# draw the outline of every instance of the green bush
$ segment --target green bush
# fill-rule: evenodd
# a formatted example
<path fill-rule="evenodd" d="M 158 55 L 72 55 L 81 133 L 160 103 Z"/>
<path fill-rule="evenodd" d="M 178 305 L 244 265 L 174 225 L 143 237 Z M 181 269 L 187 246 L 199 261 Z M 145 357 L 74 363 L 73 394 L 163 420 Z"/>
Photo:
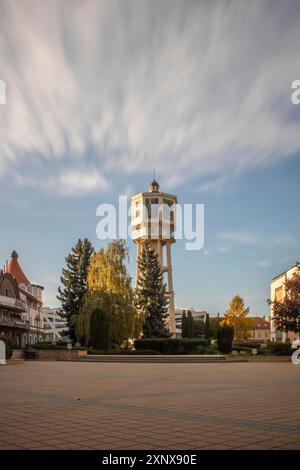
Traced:
<path fill-rule="evenodd" d="M 290 344 L 289 343 L 269 342 L 268 342 L 265 347 L 261 350 L 261 354 L 266 355 L 284 356 L 288 356 L 292 354 L 293 351 Z"/>
<path fill-rule="evenodd" d="M 233 345 L 232 348 L 232 350 L 239 352 L 245 352 L 247 354 L 252 354 L 252 348 L 248 347 L 242 346 Z"/>
<path fill-rule="evenodd" d="M 1 340 L 5 343 L 6 349 L 6 358 L 7 360 L 11 358 L 12 354 L 12 342 L 9 336 L 1 334 L 0 336 L 0 340 Z"/>
<path fill-rule="evenodd" d="M 232 352 L 232 344 L 234 335 L 234 331 L 232 327 L 225 325 L 223 326 L 219 326 L 217 333 L 217 343 L 219 351 L 224 354 L 228 354 Z"/>
<path fill-rule="evenodd" d="M 151 339 L 143 339 L 135 340 L 134 345 L 137 350 L 150 350 L 157 351 L 162 354 L 190 354 L 197 353 L 197 347 L 201 346 L 206 347 L 209 345 L 209 341 L 204 339 L 197 339 L 183 338 L 179 339 L 161 338 L 155 338 Z"/>
<path fill-rule="evenodd" d="M 217 354 L 218 352 L 216 348 L 211 346 L 209 346 L 205 347 L 201 345 L 197 347 L 195 353 L 198 354 L 208 355 Z"/>
<path fill-rule="evenodd" d="M 254 342 L 248 341 L 240 341 L 235 342 L 234 340 L 233 345 L 233 349 L 238 350 L 235 348 L 240 347 L 245 347 L 253 349 L 258 349 L 258 351 L 261 347 L 262 343 L 258 343 L 253 341 Z"/>

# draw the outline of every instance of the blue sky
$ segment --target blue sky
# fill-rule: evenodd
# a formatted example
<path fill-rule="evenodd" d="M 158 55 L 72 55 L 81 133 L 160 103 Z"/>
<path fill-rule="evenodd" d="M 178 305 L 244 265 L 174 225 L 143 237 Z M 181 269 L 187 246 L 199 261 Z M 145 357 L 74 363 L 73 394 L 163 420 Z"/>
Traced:
<path fill-rule="evenodd" d="M 45 286 L 45 304 L 57 306 L 56 291 L 64 258 L 78 237 L 89 237 L 97 247 L 100 243 L 96 238 L 96 208 L 100 202 L 116 203 L 119 194 L 130 195 L 144 190 L 151 178 L 154 166 L 162 190 L 176 194 L 181 203 L 205 203 L 205 247 L 199 252 L 185 252 L 183 242 L 175 243 L 173 262 L 176 305 L 200 307 L 214 314 L 225 310 L 231 297 L 237 293 L 243 296 L 253 315 L 268 314 L 267 298 L 272 277 L 299 259 L 300 141 L 300 107 L 291 103 L 291 82 L 300 78 L 299 32 L 300 6 L 298 1 L 254 1 L 249 4 L 233 1 L 92 1 L 82 2 L 56 1 L 46 2 L 9 0 L 0 2 L 0 77 L 7 85 L 7 104 L 0 106 L 0 259 L 3 265 L 13 249 L 18 250 L 23 268 L 30 279 Z M 134 274 L 134 246 L 129 242 L 131 256 L 130 269 Z"/>

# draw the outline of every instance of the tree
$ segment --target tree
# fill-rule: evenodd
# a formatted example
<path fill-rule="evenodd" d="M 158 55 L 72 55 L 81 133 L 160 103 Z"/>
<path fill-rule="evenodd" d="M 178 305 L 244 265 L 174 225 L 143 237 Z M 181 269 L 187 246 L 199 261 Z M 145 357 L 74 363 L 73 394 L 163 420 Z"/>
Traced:
<path fill-rule="evenodd" d="M 203 320 L 195 320 L 195 319 L 193 320 L 194 324 L 194 337 L 197 338 L 204 338 L 205 324 Z"/>
<path fill-rule="evenodd" d="M 247 340 L 251 334 L 252 326 L 252 320 L 246 317 L 249 313 L 249 307 L 245 309 L 244 303 L 244 299 L 237 295 L 232 298 L 232 299 L 229 305 L 229 309 L 225 312 L 224 316 L 224 320 L 220 321 L 222 326 L 226 325 L 230 326 L 234 329 L 234 333 L 235 339 L 240 340 Z"/>
<path fill-rule="evenodd" d="M 210 320 L 211 338 L 216 339 L 217 339 L 217 332 L 219 328 L 220 324 L 223 319 L 224 318 L 217 316 L 219 317 L 211 318 Z"/>
<path fill-rule="evenodd" d="M 204 338 L 210 341 L 211 337 L 211 334 L 210 319 L 208 314 L 206 314 L 206 316 L 204 326 Z"/>
<path fill-rule="evenodd" d="M 108 244 L 107 249 L 101 249 L 91 257 L 87 278 L 87 283 L 88 293 L 86 294 L 80 317 L 77 322 L 76 329 L 77 337 L 80 338 L 82 343 L 88 345 L 91 341 L 89 326 L 91 319 L 91 313 L 93 309 L 100 308 L 106 313 L 108 321 L 108 340 L 111 345 L 121 345 L 122 342 L 135 336 L 136 324 L 136 313 L 134 305 L 133 291 L 131 285 L 131 278 L 127 270 L 125 262 L 128 258 L 128 250 L 123 240 L 117 240 Z"/>
<path fill-rule="evenodd" d="M 90 344 L 93 348 L 98 349 L 102 349 L 106 350 L 109 349 L 109 328 L 108 317 L 105 311 L 101 309 L 97 308 L 91 312 L 90 323 Z"/>
<path fill-rule="evenodd" d="M 75 332 L 75 328 L 76 316 L 78 316 L 83 303 L 84 297 L 87 291 L 87 272 L 90 259 L 94 251 L 94 249 L 90 241 L 86 238 L 83 240 L 79 239 L 72 249 L 70 254 L 65 258 L 66 264 L 66 268 L 63 268 L 60 280 L 64 288 L 59 287 L 57 299 L 61 302 L 62 311 L 62 315 L 66 320 L 68 330 L 67 333 L 73 343 L 76 337 Z"/>
<path fill-rule="evenodd" d="M 188 310 L 187 315 L 185 311 L 183 312 L 182 321 L 182 337 L 185 338 L 202 338 L 204 337 L 205 327 L 205 323 L 201 320 L 195 320 L 192 315 L 192 311 Z"/>
<path fill-rule="evenodd" d="M 288 331 L 298 333 L 300 332 L 300 264 L 298 264 L 291 278 L 287 279 L 284 284 L 285 297 L 280 301 L 274 301 L 272 302 L 269 298 L 268 303 L 272 306 L 274 323 L 276 328 L 283 331 L 288 332 Z"/>
<path fill-rule="evenodd" d="M 152 250 L 150 242 L 146 240 L 143 245 L 142 251 L 138 259 L 138 275 L 137 286 L 135 292 L 135 302 L 139 315 L 142 320 L 143 337 L 165 337 L 169 336 L 169 332 L 166 323 L 168 307 L 168 300 L 166 296 L 166 287 L 163 281 L 163 275 L 160 264 L 158 255 Z"/>
<path fill-rule="evenodd" d="M 225 325 L 219 327 L 217 331 L 217 343 L 219 351 L 224 354 L 228 354 L 231 353 L 232 349 L 232 345 L 234 334 L 234 330 L 232 327 L 225 324 Z"/>
<path fill-rule="evenodd" d="M 187 331 L 187 318 L 185 310 L 184 309 L 182 316 L 182 329 L 181 327 L 182 332 L 181 333 L 182 337 L 186 337 Z"/>
<path fill-rule="evenodd" d="M 189 309 L 186 316 L 185 325 L 185 330 L 183 335 L 181 336 L 189 338 L 194 338 L 196 335 L 195 326 L 195 322 L 193 318 L 192 313 Z"/>

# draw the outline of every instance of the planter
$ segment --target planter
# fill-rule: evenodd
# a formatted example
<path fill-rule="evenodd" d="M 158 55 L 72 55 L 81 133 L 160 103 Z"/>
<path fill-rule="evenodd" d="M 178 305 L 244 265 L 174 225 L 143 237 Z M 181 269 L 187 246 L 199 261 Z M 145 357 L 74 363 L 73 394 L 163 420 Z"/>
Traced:
<path fill-rule="evenodd" d="M 15 349 L 12 351 L 12 355 L 11 359 L 15 360 L 16 359 L 23 359 L 24 357 L 24 351 L 20 349 Z"/>
<path fill-rule="evenodd" d="M 78 350 L 72 349 L 74 350 L 34 350 L 34 358 L 35 360 L 44 361 L 65 361 L 77 359 L 79 358 L 87 355 L 87 350 Z"/>

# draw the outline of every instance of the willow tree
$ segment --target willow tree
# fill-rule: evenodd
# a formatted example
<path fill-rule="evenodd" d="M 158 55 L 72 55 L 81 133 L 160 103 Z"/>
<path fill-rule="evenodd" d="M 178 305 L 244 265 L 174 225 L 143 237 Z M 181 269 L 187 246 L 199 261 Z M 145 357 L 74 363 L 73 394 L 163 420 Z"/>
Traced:
<path fill-rule="evenodd" d="M 76 332 L 79 338 L 82 334 L 86 345 L 90 340 L 90 334 L 88 331 L 90 320 L 91 311 L 96 308 L 102 309 L 107 315 L 109 340 L 111 344 L 120 345 L 123 341 L 133 337 L 135 333 L 135 322 L 136 318 L 133 297 L 133 291 L 131 285 L 131 279 L 126 266 L 126 262 L 128 259 L 128 250 L 124 240 L 117 240 L 108 244 L 106 249 L 102 248 L 91 258 L 88 270 L 87 281 L 87 286 L 88 292 L 83 306 L 81 318 L 77 322 L 78 327 Z"/>

